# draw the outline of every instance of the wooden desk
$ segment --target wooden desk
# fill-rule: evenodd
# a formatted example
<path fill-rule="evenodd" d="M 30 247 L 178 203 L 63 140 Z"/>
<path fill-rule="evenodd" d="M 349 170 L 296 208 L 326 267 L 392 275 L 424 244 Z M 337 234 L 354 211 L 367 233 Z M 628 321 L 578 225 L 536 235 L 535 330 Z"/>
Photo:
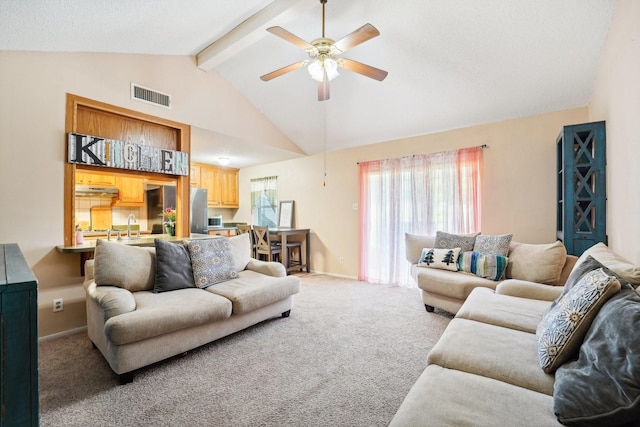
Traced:
<path fill-rule="evenodd" d="M 287 268 L 287 273 L 294 270 L 301 269 L 299 270 L 306 269 L 306 272 L 310 272 L 310 229 L 288 228 L 279 228 L 269 228 L 269 233 L 278 236 L 282 246 L 281 255 L 281 261 L 285 268 L 288 264 L 288 252 L 286 247 L 288 238 L 295 236 L 302 236 L 303 238 L 304 253 L 300 254 L 302 264 Z"/>

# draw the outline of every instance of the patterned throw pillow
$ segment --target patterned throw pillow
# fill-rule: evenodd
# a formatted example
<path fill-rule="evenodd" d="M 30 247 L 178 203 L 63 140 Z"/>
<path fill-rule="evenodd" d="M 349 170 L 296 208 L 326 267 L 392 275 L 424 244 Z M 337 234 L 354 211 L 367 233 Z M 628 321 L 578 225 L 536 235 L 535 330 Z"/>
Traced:
<path fill-rule="evenodd" d="M 423 267 L 427 267 L 447 270 L 454 271 L 458 271 L 457 261 L 461 248 L 448 249 L 428 248 L 423 248 L 421 256 L 418 265 Z"/>
<path fill-rule="evenodd" d="M 494 254 L 504 256 L 508 256 L 510 243 L 512 238 L 512 234 L 506 234 L 504 235 L 478 235 L 476 238 L 473 250 L 474 252 L 478 252 L 484 254 Z"/>
<path fill-rule="evenodd" d="M 489 254 L 489 255 L 476 252 L 462 252 L 458 259 L 458 270 L 468 272 L 480 277 L 486 278 L 490 280 L 497 281 L 502 278 L 508 262 L 508 258 L 500 255 Z"/>
<path fill-rule="evenodd" d="M 601 307 L 609 298 L 620 290 L 620 283 L 615 277 L 607 275 L 603 269 L 597 269 L 585 274 L 558 303 L 545 313 L 536 331 L 539 363 L 544 372 L 551 374 L 560 366 L 576 354 L 591 323 Z"/>
<path fill-rule="evenodd" d="M 193 240 L 188 242 L 187 246 L 190 255 L 193 271 L 194 280 L 196 286 L 203 289 L 209 286 L 238 277 L 238 272 L 236 272 L 230 244 L 227 238 L 215 238 L 217 239 Z"/>
<path fill-rule="evenodd" d="M 476 236 L 480 233 L 476 233 L 467 235 L 462 235 L 452 234 L 440 231 L 437 231 L 436 234 L 434 247 L 443 249 L 452 248 L 461 248 L 461 252 L 472 251 L 476 240 Z"/>

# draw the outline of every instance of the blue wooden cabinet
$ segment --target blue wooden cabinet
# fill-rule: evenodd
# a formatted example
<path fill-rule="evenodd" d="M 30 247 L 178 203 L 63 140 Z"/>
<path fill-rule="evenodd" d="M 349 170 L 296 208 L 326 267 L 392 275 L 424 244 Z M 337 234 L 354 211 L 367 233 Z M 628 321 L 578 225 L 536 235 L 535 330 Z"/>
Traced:
<path fill-rule="evenodd" d="M 563 242 L 569 254 L 579 256 L 588 248 L 599 242 L 607 243 L 606 224 L 606 140 L 605 121 L 564 126 L 557 139 L 557 238 Z"/>
<path fill-rule="evenodd" d="M 0 427 L 19 426 L 39 426 L 38 353 L 37 310 L 37 281 L 22 254 L 17 244 L 0 244 L 0 401 L 1 405 L 0 420 Z"/>

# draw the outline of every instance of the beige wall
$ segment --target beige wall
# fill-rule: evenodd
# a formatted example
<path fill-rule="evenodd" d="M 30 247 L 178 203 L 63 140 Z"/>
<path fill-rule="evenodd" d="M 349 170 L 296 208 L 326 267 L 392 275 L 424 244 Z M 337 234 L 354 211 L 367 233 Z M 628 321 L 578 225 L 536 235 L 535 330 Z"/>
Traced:
<path fill-rule="evenodd" d="M 262 141 L 266 144 L 296 153 L 300 150 L 294 145 L 224 79 L 215 72 L 204 73 L 196 68 L 193 58 L 143 55 L 26 53 L 17 52 L 0 52 L 0 181 L 2 185 L 2 207 L 0 211 L 0 243 L 18 243 L 39 280 L 40 336 L 84 325 L 84 293 L 80 285 L 79 255 L 57 253 L 54 247 L 63 243 L 63 169 L 65 158 L 65 106 L 66 92 L 126 108 L 220 132 L 241 140 Z M 173 95 L 173 109 L 167 109 L 130 100 L 130 85 L 131 81 Z M 64 297 L 65 307 L 64 312 L 53 314 L 51 302 L 56 297 Z"/>
<path fill-rule="evenodd" d="M 640 247 L 635 240 L 640 234 L 640 222 L 638 216 L 640 209 L 640 174 L 638 166 L 640 155 L 640 24 L 640 2 L 636 0 L 618 0 L 616 9 L 602 56 L 589 111 L 591 121 L 606 120 L 607 142 L 607 192 L 608 196 L 607 217 L 607 228 L 610 247 L 634 262 L 640 265 Z"/>
<path fill-rule="evenodd" d="M 556 136 L 563 125 L 594 120 L 607 120 L 608 146 L 608 227 L 611 247 L 640 264 L 640 249 L 633 242 L 640 226 L 635 220 L 640 206 L 638 198 L 640 182 L 635 164 L 640 156 L 640 133 L 637 129 L 637 119 L 640 115 L 640 67 L 639 36 L 640 4 L 634 0 L 619 0 L 605 48 L 590 107 L 519 119 L 328 153 L 326 157 L 327 185 L 323 186 L 324 156 L 320 155 L 240 170 L 242 203 L 235 219 L 249 220 L 249 179 L 274 174 L 279 176 L 280 200 L 295 199 L 298 225 L 312 228 L 313 270 L 354 277 L 357 273 L 357 213 L 352 206 L 358 202 L 357 162 L 486 144 L 482 229 L 484 233 L 513 232 L 517 240 L 533 242 L 553 241 L 555 225 L 554 146 Z M 215 72 L 204 73 L 196 69 L 192 58 L 135 55 L 23 53 L 0 52 L 0 177 L 3 205 L 0 211 L 0 242 L 18 242 L 40 282 L 40 336 L 84 325 L 84 303 L 79 272 L 79 256 L 58 254 L 54 248 L 63 241 L 63 189 L 65 94 L 70 93 L 215 131 L 246 140 L 259 140 L 272 146 L 295 152 L 297 148 Z M 168 110 L 129 100 L 130 81 L 172 94 L 175 108 Z M 65 311 L 54 315 L 51 311 L 51 298 L 65 297 Z M 337 264 L 341 255 L 346 262 Z"/>
<path fill-rule="evenodd" d="M 534 243 L 555 241 L 556 213 L 555 207 L 556 187 L 555 175 L 556 161 L 555 141 L 563 125 L 588 122 L 588 112 L 585 108 L 512 120 L 331 152 L 326 154 L 327 177 L 323 187 L 324 154 L 288 161 L 242 169 L 240 173 L 240 196 L 242 201 L 250 200 L 250 179 L 278 175 L 278 196 L 280 200 L 295 200 L 296 226 L 312 229 L 312 259 L 311 266 L 313 270 L 356 278 L 358 269 L 358 212 L 352 209 L 359 199 L 357 162 L 448 150 L 487 144 L 488 148 L 484 150 L 484 180 L 482 194 L 482 233 L 487 234 L 513 233 L 515 240 Z M 250 221 L 250 206 L 245 202 L 237 212 L 236 219 Z M 339 257 L 344 257 L 344 264 L 338 264 Z"/>

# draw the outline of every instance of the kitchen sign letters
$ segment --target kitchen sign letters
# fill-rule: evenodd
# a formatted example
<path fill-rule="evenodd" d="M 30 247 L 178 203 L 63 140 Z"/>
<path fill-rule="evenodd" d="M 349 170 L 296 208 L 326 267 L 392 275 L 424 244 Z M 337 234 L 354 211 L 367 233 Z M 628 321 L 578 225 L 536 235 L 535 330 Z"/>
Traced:
<path fill-rule="evenodd" d="M 77 164 L 162 173 L 166 174 L 187 176 L 189 172 L 189 157 L 188 153 L 147 145 L 121 141 L 74 133 L 68 133 L 68 162 Z"/>

